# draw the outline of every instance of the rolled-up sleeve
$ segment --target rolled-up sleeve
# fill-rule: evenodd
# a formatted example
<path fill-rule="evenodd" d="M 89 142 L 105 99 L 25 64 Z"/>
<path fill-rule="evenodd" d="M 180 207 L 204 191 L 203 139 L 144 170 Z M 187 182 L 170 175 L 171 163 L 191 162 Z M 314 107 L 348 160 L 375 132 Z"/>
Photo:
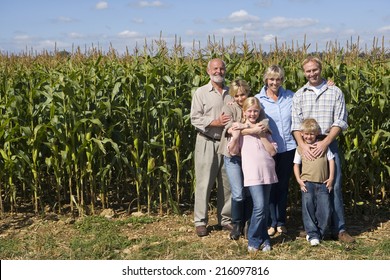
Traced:
<path fill-rule="evenodd" d="M 339 89 L 335 91 L 337 95 L 334 113 L 334 120 L 335 120 L 332 126 L 336 126 L 341 128 L 344 132 L 348 127 L 347 119 L 348 117 L 348 113 L 347 113 L 345 101 L 343 93 Z"/>
<path fill-rule="evenodd" d="M 208 115 L 206 115 L 204 111 L 205 107 L 204 100 L 205 99 L 201 98 L 202 91 L 199 89 L 194 92 L 192 100 L 191 109 L 191 123 L 196 129 L 200 131 L 205 132 L 206 128 L 213 120 L 213 118 Z"/>
<path fill-rule="evenodd" d="M 300 103 L 301 103 L 302 91 L 297 91 L 293 97 L 292 106 L 292 117 L 291 132 L 296 131 L 301 129 L 301 124 L 303 121 L 302 107 Z"/>

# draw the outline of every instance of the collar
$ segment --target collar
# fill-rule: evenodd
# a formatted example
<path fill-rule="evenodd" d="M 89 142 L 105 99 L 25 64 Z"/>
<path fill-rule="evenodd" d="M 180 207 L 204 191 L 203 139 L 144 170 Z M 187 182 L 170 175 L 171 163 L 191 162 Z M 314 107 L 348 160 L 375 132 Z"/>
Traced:
<path fill-rule="evenodd" d="M 214 87 L 211 81 L 211 79 L 207 85 L 208 87 L 208 91 L 210 92 L 214 90 Z M 229 90 L 229 89 L 224 83 L 223 85 L 223 90 L 224 92 Z"/>
<path fill-rule="evenodd" d="M 326 88 L 327 90 L 327 85 L 326 80 L 322 79 L 322 83 L 321 84 L 317 86 L 313 86 L 308 83 L 310 82 L 307 82 L 304 86 L 303 90 L 304 92 L 308 90 L 315 92 L 316 91 L 315 88 L 316 90 L 321 92 L 325 90 Z"/>

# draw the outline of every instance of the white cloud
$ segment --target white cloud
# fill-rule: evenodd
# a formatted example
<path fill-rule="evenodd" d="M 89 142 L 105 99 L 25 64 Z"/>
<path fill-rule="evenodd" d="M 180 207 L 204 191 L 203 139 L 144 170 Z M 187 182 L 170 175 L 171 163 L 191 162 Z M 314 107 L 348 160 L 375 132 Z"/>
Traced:
<path fill-rule="evenodd" d="M 163 3 L 160 1 L 139 1 L 138 4 L 139 7 L 159 7 L 163 6 Z"/>
<path fill-rule="evenodd" d="M 59 50 L 65 49 L 65 48 L 69 47 L 70 44 L 66 42 L 52 40 L 48 39 L 49 40 L 44 40 L 37 42 L 37 44 L 33 47 L 36 49 L 42 49 L 50 51 L 54 51 L 54 49 Z"/>
<path fill-rule="evenodd" d="M 232 28 L 222 28 L 215 31 L 216 34 L 221 35 L 237 35 L 237 33 L 243 33 L 244 31 L 242 27 L 236 27 Z"/>
<path fill-rule="evenodd" d="M 275 17 L 268 21 L 268 22 L 264 23 L 264 27 L 266 28 L 273 29 L 280 29 L 289 28 L 306 27 L 314 25 L 318 23 L 318 20 L 313 19 L 309 18 L 299 18 L 299 19 L 280 17 Z"/>
<path fill-rule="evenodd" d="M 252 23 L 248 23 L 241 26 L 238 26 L 230 28 L 223 28 L 215 30 L 214 33 L 222 35 L 231 35 L 235 36 L 247 34 L 256 34 L 254 33 L 258 32 L 258 28 L 254 25 Z"/>
<path fill-rule="evenodd" d="M 390 26 L 384 26 L 380 28 L 377 30 L 380 32 L 389 32 L 390 30 Z"/>
<path fill-rule="evenodd" d="M 242 28 L 248 31 L 257 31 L 259 30 L 259 26 L 256 24 L 250 23 L 246 23 Z"/>
<path fill-rule="evenodd" d="M 118 35 L 119 37 L 124 38 L 131 38 L 138 37 L 139 35 L 139 33 L 135 31 L 132 31 L 127 30 L 120 32 Z"/>
<path fill-rule="evenodd" d="M 108 3 L 104 1 L 101 1 L 97 3 L 95 7 L 97 10 L 101 10 L 109 8 L 108 7 Z"/>
<path fill-rule="evenodd" d="M 27 41 L 31 39 L 33 37 L 31 37 L 27 35 L 16 35 L 18 36 L 14 36 L 13 39 L 17 41 Z"/>
<path fill-rule="evenodd" d="M 68 33 L 68 37 L 71 38 L 76 39 L 80 39 L 84 37 L 82 34 L 74 32 L 70 32 L 72 33 Z"/>
<path fill-rule="evenodd" d="M 331 28 L 327 27 L 320 29 L 316 29 L 311 32 L 311 33 L 316 34 L 329 34 L 333 33 L 333 30 Z"/>
<path fill-rule="evenodd" d="M 268 34 L 264 36 L 262 37 L 264 38 L 262 38 L 265 43 L 274 43 L 275 41 L 276 36 L 272 34 Z"/>
<path fill-rule="evenodd" d="M 247 11 L 243 10 L 239 10 L 232 13 L 228 16 L 228 20 L 232 22 L 242 22 L 255 21 L 259 21 L 259 18 L 256 16 L 250 15 Z"/>

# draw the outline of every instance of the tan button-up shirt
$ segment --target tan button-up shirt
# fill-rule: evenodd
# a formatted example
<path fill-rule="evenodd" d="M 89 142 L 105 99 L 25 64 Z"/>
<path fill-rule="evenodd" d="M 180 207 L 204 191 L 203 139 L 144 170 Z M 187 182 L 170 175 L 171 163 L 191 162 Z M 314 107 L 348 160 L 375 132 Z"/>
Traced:
<path fill-rule="evenodd" d="M 222 133 L 224 128 L 223 126 L 219 127 L 209 126 L 212 121 L 216 119 L 221 115 L 223 106 L 228 103 L 235 100 L 228 94 L 229 87 L 225 86 L 221 95 L 216 89 L 215 90 L 211 82 L 203 86 L 198 88 L 194 93 L 192 98 L 191 111 L 191 123 L 196 129 L 198 131 L 212 138 L 217 139 L 221 139 Z"/>

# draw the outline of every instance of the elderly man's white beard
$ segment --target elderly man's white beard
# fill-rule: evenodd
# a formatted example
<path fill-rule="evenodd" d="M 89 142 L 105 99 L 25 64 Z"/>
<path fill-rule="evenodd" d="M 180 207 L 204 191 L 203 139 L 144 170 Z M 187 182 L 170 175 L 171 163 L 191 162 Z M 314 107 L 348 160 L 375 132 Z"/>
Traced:
<path fill-rule="evenodd" d="M 222 76 L 218 75 L 210 75 L 210 79 L 214 82 L 220 84 L 222 84 L 225 80 L 226 79 Z"/>

